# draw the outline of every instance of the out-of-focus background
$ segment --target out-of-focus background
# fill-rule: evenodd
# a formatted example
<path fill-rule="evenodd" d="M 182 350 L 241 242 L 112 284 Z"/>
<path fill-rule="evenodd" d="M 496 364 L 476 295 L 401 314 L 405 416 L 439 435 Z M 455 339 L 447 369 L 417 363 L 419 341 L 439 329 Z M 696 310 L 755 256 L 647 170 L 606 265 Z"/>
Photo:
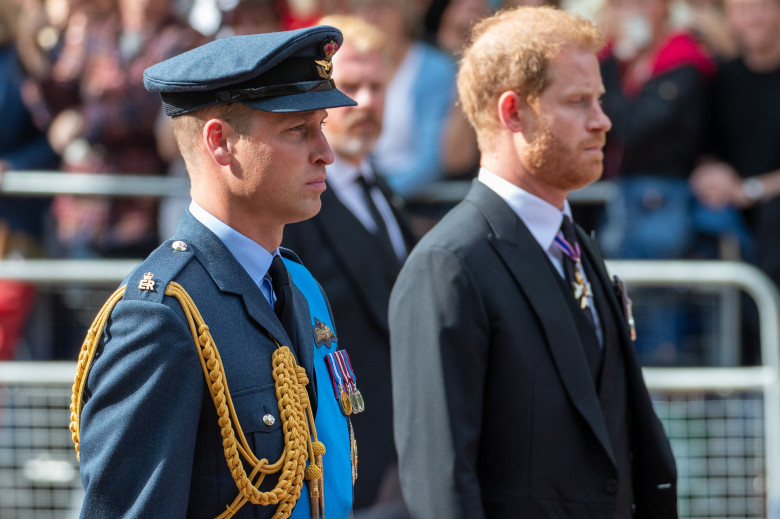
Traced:
<path fill-rule="evenodd" d="M 446 83 L 454 94 L 454 76 L 436 77 L 415 58 L 422 47 L 456 63 L 472 23 L 498 9 L 525 4 L 559 3 L 503 0 L 0 0 L 0 265 L 0 519 L 39 519 L 77 517 L 82 493 L 75 453 L 68 428 L 70 394 L 79 348 L 93 317 L 127 272 L 172 232 L 188 201 L 188 180 L 157 98 L 144 90 L 141 72 L 150 65 L 217 37 L 308 27 L 326 13 L 354 13 L 380 26 L 390 39 L 393 71 L 387 98 L 385 130 L 373 157 L 410 210 L 419 237 L 465 194 L 478 169 L 477 145 L 454 96 L 445 117 L 432 118 L 419 107 L 448 93 L 425 85 Z M 597 235 L 612 273 L 622 277 L 630 289 L 637 332 L 636 345 L 658 413 L 670 437 L 680 473 L 679 506 L 683 519 L 780 518 L 780 335 L 777 285 L 780 271 L 780 0 L 569 0 L 556 6 L 578 12 L 600 24 L 609 42 L 601 56 L 605 110 L 612 120 L 602 180 L 570 196 L 576 221 Z"/>

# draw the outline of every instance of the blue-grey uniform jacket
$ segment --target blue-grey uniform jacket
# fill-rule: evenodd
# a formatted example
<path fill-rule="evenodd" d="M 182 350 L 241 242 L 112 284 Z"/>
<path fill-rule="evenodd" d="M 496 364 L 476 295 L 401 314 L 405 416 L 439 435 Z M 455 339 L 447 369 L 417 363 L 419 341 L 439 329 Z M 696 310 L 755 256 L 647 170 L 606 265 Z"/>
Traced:
<path fill-rule="evenodd" d="M 334 396 L 317 394 L 313 366 L 313 332 L 307 301 L 293 284 L 297 342 L 293 344 L 259 288 L 217 237 L 187 211 L 174 237 L 186 245 L 186 250 L 174 250 L 171 240 L 160 246 L 124 280 L 128 289 L 111 314 L 88 379 L 81 418 L 80 470 L 86 494 L 80 516 L 94 518 L 124 517 L 203 518 L 219 516 L 239 493 L 226 463 L 217 417 L 188 324 L 178 300 L 163 294 L 168 283 L 175 280 L 191 295 L 206 323 L 223 360 L 227 384 L 241 427 L 256 456 L 275 462 L 283 451 L 283 437 L 270 361 L 276 347 L 269 334 L 290 348 L 311 381 L 307 388 L 315 412 L 320 398 Z M 233 517 L 240 518 L 271 518 L 277 507 L 247 504 Z M 153 274 L 154 290 L 138 288 L 146 273 Z M 261 490 L 272 488 L 278 477 L 267 476 Z M 287 259 L 295 255 L 285 252 Z"/>

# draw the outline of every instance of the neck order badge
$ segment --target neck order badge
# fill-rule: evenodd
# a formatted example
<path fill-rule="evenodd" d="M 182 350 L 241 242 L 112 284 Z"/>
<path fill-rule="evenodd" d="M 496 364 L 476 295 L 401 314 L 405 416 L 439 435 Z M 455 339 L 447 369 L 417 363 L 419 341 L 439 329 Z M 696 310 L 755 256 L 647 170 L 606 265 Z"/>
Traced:
<path fill-rule="evenodd" d="M 577 243 L 572 222 L 568 217 L 564 215 L 563 222 L 560 230 L 555 237 L 554 242 L 559 249 L 561 250 L 568 260 L 564 259 L 564 271 L 567 275 L 572 286 L 574 298 L 578 300 L 581 308 L 586 310 L 590 305 L 589 299 L 592 295 L 592 289 L 590 283 L 586 282 L 583 270 L 581 258 L 581 250 L 579 244 Z M 567 261 L 571 262 L 567 266 Z"/>

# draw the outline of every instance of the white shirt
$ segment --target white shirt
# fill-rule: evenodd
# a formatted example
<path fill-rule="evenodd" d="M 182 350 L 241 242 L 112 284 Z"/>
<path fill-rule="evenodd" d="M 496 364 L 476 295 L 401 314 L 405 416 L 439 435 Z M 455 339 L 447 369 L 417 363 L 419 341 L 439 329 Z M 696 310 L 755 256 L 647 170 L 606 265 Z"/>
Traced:
<path fill-rule="evenodd" d="M 364 159 L 359 167 L 355 166 L 336 155 L 332 164 L 326 166 L 327 177 L 329 186 L 342 203 L 347 207 L 369 232 L 373 233 L 377 232 L 377 226 L 365 201 L 363 189 L 356 181 L 361 174 L 369 180 L 374 180 L 374 173 L 368 161 Z M 371 198 L 385 224 L 394 250 L 399 261 L 403 261 L 407 254 L 403 236 L 388 201 L 378 189 L 371 189 Z"/>
<path fill-rule="evenodd" d="M 274 256 L 279 254 L 278 247 L 272 254 L 261 245 L 235 230 L 201 207 L 194 200 L 190 203 L 189 212 L 200 222 L 215 234 L 258 286 L 273 309 L 275 298 L 270 280 L 266 275 L 270 267 Z"/>
<path fill-rule="evenodd" d="M 551 204 L 500 177 L 483 167 L 479 171 L 478 180 L 502 198 L 524 223 L 536 241 L 545 252 L 560 276 L 565 279 L 563 268 L 563 252 L 554 244 L 555 237 L 560 229 L 564 214 L 572 218 L 570 205 L 566 199 L 562 211 Z M 589 309 L 593 316 L 599 343 L 603 345 L 603 335 L 598 314 L 593 303 L 592 295 L 588 295 Z"/>

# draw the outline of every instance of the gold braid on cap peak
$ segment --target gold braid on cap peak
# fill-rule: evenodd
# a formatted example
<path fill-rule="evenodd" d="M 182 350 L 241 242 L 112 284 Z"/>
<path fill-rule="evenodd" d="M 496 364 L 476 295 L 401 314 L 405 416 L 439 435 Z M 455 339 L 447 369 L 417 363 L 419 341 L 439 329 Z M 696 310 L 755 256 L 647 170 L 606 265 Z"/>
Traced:
<path fill-rule="evenodd" d="M 181 285 L 170 281 L 164 293 L 178 300 L 186 316 L 200 359 L 204 375 L 217 412 L 225 458 L 240 493 L 217 519 L 225 519 L 233 516 L 247 501 L 259 505 L 278 505 L 274 519 L 289 518 L 300 495 L 304 477 L 308 481 L 312 498 L 312 517 L 317 518 L 322 502 L 322 457 L 326 447 L 318 440 L 313 416 L 306 388 L 308 378 L 303 368 L 298 366 L 289 348 L 271 337 L 277 347 L 272 356 L 273 375 L 285 444 L 281 457 L 274 463 L 256 457 L 247 443 L 236 414 L 229 391 L 222 361 L 208 328 L 194 302 Z M 88 331 L 79 354 L 70 407 L 71 415 L 70 429 L 79 459 L 80 419 L 84 389 L 95 353 L 107 321 L 114 307 L 124 295 L 125 285 L 111 295 L 98 313 Z M 281 472 L 276 486 L 270 491 L 262 492 L 258 489 L 266 475 Z M 241 457 L 253 468 L 247 476 Z M 305 470 L 306 461 L 313 460 Z"/>

